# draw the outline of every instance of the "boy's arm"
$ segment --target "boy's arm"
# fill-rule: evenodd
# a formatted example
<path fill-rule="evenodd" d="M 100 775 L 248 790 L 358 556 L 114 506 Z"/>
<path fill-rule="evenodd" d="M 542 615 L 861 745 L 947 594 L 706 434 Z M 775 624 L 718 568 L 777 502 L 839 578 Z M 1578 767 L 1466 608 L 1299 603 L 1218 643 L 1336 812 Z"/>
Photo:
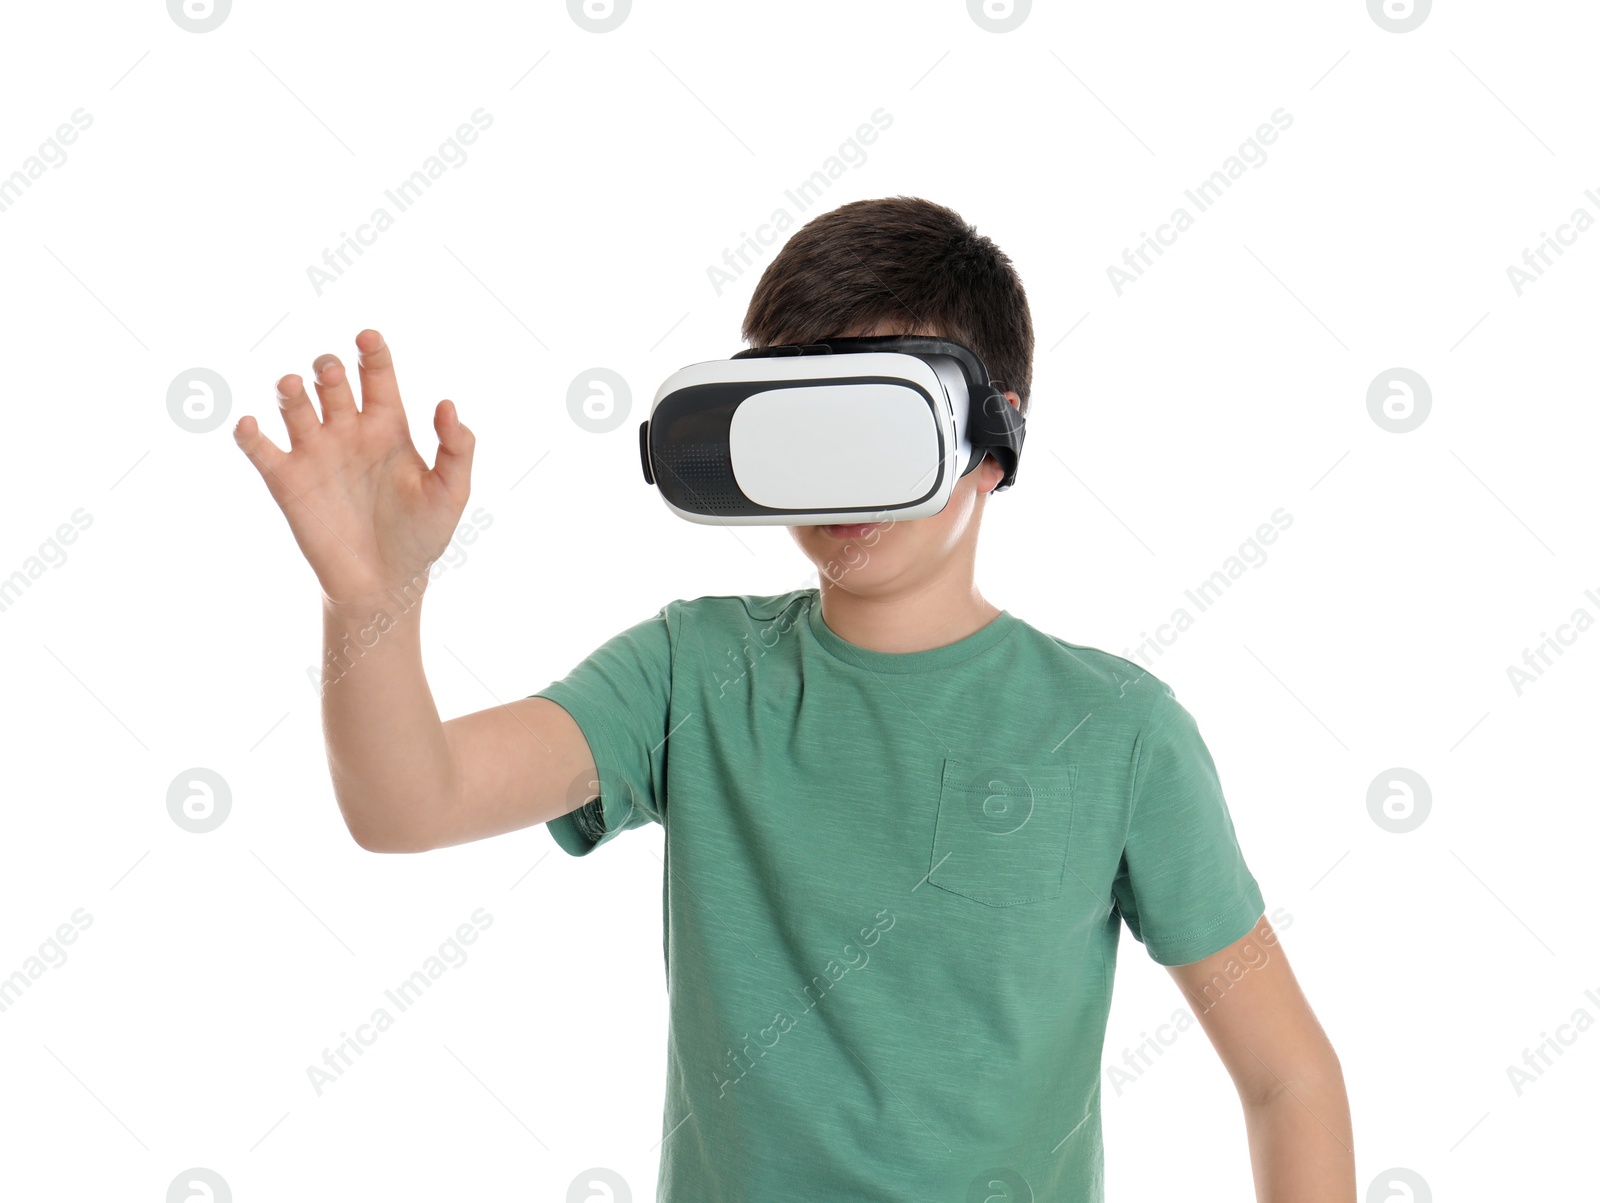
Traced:
<path fill-rule="evenodd" d="M 1356 1197 L 1351 1118 L 1339 1060 L 1297 983 L 1270 923 L 1264 915 L 1249 936 L 1196 963 L 1168 967 L 1237 1087 L 1244 1110 L 1258 1203 L 1351 1203 Z"/>
<path fill-rule="evenodd" d="M 361 847 L 374 851 L 412 852 L 471 840 L 548 820 L 578 807 L 596 769 L 583 733 L 565 709 L 546 699 L 530 698 L 442 723 L 425 679 L 420 652 L 420 605 L 433 563 L 447 546 L 468 499 L 474 439 L 447 400 L 435 407 L 434 426 L 441 445 L 431 471 L 411 442 L 389 348 L 376 330 L 357 335 L 361 397 L 359 409 L 346 368 L 330 353 L 313 361 L 320 415 L 297 374 L 278 381 L 278 405 L 290 445 L 286 452 L 265 436 L 252 416 L 242 417 L 233 434 L 283 512 L 322 589 L 325 652 L 322 679 L 322 717 L 334 792 L 348 828 Z"/>
<path fill-rule="evenodd" d="M 549 698 L 529 697 L 441 722 L 424 674 L 420 648 L 421 598 L 407 609 L 386 598 L 372 606 L 389 616 L 386 628 L 323 693 L 323 723 L 335 795 L 349 830 L 360 846 L 372 852 L 413 853 L 470 842 L 537 824 L 570 812 L 587 800 L 598 771 L 584 734 L 568 712 Z M 325 647 L 334 650 L 362 628 L 371 629 L 371 613 L 337 607 L 324 600 Z"/>

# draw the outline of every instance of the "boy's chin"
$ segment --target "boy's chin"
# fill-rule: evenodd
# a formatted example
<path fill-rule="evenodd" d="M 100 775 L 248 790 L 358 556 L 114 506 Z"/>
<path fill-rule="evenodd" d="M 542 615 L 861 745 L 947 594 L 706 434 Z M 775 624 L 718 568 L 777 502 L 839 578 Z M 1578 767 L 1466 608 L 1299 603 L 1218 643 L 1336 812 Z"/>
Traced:
<path fill-rule="evenodd" d="M 820 581 L 857 595 L 870 596 L 881 592 L 902 578 L 904 572 L 905 548 L 880 544 L 871 547 L 851 541 L 818 538 L 807 542 L 803 549 L 816 570 Z"/>

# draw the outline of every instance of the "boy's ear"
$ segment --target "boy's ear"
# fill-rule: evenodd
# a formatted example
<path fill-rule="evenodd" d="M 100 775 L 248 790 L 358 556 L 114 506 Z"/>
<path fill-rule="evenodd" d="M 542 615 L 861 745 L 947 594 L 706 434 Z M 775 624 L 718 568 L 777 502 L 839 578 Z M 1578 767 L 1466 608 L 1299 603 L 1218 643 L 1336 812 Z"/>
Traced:
<path fill-rule="evenodd" d="M 1004 476 L 1004 469 L 997 459 L 991 454 L 986 454 L 979 466 L 980 479 L 978 483 L 977 491 L 981 494 L 989 494 L 996 488 Z"/>
<path fill-rule="evenodd" d="M 986 475 L 978 492 L 985 494 L 991 493 L 1004 477 L 1004 469 L 992 454 L 986 455 L 979 470 Z M 1009 403 L 1020 410 L 1020 397 L 1015 391 L 1007 391 L 1005 395 Z"/>
<path fill-rule="evenodd" d="M 989 482 L 980 489 L 978 493 L 994 493 L 996 486 L 1005 479 L 1005 470 L 994 456 L 985 456 L 980 468 L 989 478 Z M 1012 392 L 1006 392 L 1005 398 L 1010 402 L 1012 410 L 1022 410 L 1022 398 Z"/>

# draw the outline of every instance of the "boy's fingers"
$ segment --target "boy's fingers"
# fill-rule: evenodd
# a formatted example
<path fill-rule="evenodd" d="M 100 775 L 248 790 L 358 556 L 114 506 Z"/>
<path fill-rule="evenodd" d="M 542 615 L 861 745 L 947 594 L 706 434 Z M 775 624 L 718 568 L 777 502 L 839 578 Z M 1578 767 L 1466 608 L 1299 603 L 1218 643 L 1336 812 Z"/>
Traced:
<path fill-rule="evenodd" d="M 305 391 L 302 379 L 297 375 L 291 374 L 283 377 L 277 382 L 276 393 L 279 410 L 290 438 L 291 447 L 298 447 L 315 435 L 320 425 L 314 406 Z"/>
<path fill-rule="evenodd" d="M 367 328 L 356 336 L 361 393 L 362 413 L 393 407 L 399 409 L 401 404 L 391 351 L 379 332 Z"/>
<path fill-rule="evenodd" d="M 313 364 L 315 375 L 314 383 L 321 403 L 324 423 L 339 421 L 355 415 L 357 411 L 355 399 L 348 376 L 337 356 L 330 353 L 317 357 Z"/>
<path fill-rule="evenodd" d="M 466 497 L 470 488 L 470 473 L 476 438 L 469 429 L 459 421 L 452 401 L 441 401 L 435 412 L 434 425 L 440 441 L 433 472 L 452 496 Z"/>

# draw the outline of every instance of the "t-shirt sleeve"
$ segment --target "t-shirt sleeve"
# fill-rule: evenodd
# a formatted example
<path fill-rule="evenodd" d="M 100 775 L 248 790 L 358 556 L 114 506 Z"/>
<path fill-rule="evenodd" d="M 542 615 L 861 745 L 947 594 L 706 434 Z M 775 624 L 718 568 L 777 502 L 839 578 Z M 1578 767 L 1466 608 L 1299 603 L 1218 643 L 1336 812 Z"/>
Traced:
<path fill-rule="evenodd" d="M 1248 935 L 1264 911 L 1263 896 L 1242 855 L 1213 761 L 1193 718 L 1164 683 L 1156 681 L 1156 698 L 1134 745 L 1128 833 L 1113 892 L 1124 921 L 1158 964 L 1181 965 L 1200 960 Z"/>
<path fill-rule="evenodd" d="M 586 855 L 621 832 L 651 821 L 665 823 L 667 738 L 671 697 L 674 607 L 671 602 L 655 614 L 610 638 L 563 677 L 530 696 L 544 697 L 564 707 L 581 729 L 595 762 L 598 780 L 573 784 L 597 794 L 576 809 L 548 821 L 549 832 L 563 850 L 575 856 Z"/>

